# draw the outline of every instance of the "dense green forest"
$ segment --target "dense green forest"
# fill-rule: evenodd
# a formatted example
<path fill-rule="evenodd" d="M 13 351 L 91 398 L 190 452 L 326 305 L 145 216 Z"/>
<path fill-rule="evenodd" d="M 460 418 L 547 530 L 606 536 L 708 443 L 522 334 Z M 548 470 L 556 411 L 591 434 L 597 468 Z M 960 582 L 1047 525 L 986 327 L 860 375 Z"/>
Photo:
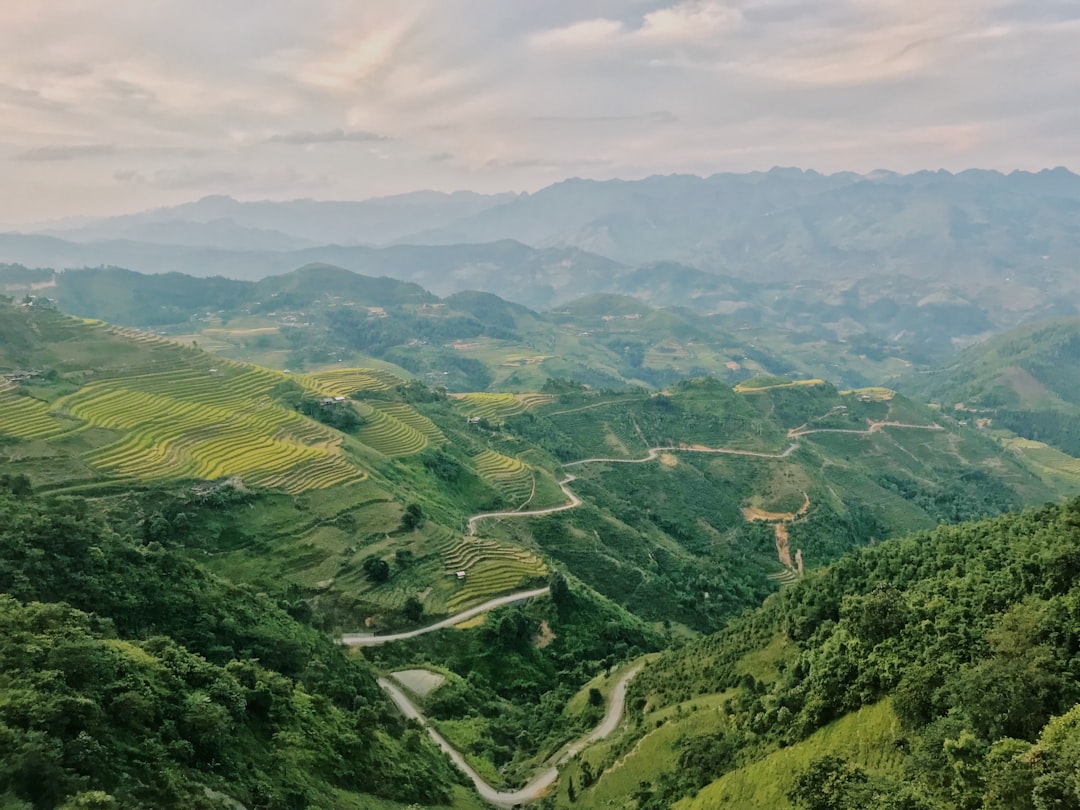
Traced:
<path fill-rule="evenodd" d="M 729 772 L 751 769 L 771 752 L 798 745 L 845 716 L 885 701 L 899 722 L 899 732 L 882 742 L 894 750 L 896 766 L 883 772 L 821 751 L 795 778 L 788 798 L 799 808 L 1063 808 L 1080 806 L 1080 712 L 1080 557 L 1080 500 L 979 522 L 948 526 L 850 553 L 714 635 L 667 654 L 637 678 L 632 702 L 639 712 L 713 693 L 726 693 L 719 731 L 681 743 L 680 767 L 640 787 L 637 807 L 665 807 Z M 770 643 L 784 651 L 755 675 L 745 664 Z M 710 806 L 707 787 L 699 806 Z"/>
<path fill-rule="evenodd" d="M 297 810 L 310 807 L 361 807 L 364 794 L 431 805 L 448 803 L 456 774 L 421 732 L 410 728 L 383 697 L 367 664 L 350 658 L 326 636 L 303 624 L 264 594 L 227 583 L 170 550 L 118 531 L 96 513 L 93 503 L 73 498 L 39 501 L 18 481 L 9 481 L 0 496 L 0 702 L 0 803 L 6 808 L 102 808 L 221 807 L 221 794 L 254 808 Z"/>

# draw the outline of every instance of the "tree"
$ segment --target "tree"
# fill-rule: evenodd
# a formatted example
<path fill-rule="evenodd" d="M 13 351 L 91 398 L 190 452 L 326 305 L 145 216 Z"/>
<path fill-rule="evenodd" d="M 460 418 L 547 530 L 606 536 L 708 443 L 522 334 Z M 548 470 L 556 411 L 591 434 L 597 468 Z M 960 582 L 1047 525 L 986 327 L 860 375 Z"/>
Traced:
<path fill-rule="evenodd" d="M 375 555 L 370 555 L 363 560 L 362 567 L 366 575 L 372 582 L 377 583 L 385 582 L 389 579 L 390 571 L 390 566 L 386 561 Z"/>
<path fill-rule="evenodd" d="M 424 611 L 423 606 L 419 599 L 414 596 L 409 596 L 406 600 L 403 609 L 403 613 L 408 620 L 412 622 L 417 622 L 422 616 Z"/>
<path fill-rule="evenodd" d="M 569 601 L 570 595 L 570 590 L 569 585 L 564 575 L 559 570 L 553 570 L 549 578 L 550 595 L 553 602 L 557 605 L 565 604 Z"/>
<path fill-rule="evenodd" d="M 421 507 L 417 504 L 413 503 L 408 505 L 402 517 L 400 527 L 402 531 L 411 531 L 420 526 L 423 521 L 423 512 Z"/>
<path fill-rule="evenodd" d="M 868 777 L 862 770 L 839 757 L 829 755 L 812 761 L 808 767 L 797 775 L 793 788 L 787 795 L 789 800 L 797 807 L 809 810 L 860 810 L 868 806 Z"/>

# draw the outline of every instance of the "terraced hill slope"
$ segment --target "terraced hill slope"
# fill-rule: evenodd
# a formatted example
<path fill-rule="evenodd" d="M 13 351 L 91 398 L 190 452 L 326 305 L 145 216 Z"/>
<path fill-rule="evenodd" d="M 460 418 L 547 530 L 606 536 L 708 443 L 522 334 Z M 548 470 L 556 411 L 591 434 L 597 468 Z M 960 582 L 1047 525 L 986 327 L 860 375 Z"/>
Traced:
<path fill-rule="evenodd" d="M 305 416 L 280 401 L 276 389 L 294 380 L 307 396 L 331 399 L 344 393 L 387 389 L 397 381 L 382 371 L 361 370 L 294 376 L 209 355 L 151 334 L 65 317 L 53 311 L 33 307 L 4 310 L 7 329 L 26 329 L 41 340 L 37 359 L 47 361 L 48 373 L 22 368 L 15 346 L 0 359 L 12 379 L 0 392 L 0 436 L 37 442 L 37 451 L 21 451 L 15 462 L 36 485 L 59 486 L 65 469 L 72 475 L 68 484 L 101 482 L 208 481 L 238 477 L 248 486 L 297 494 L 366 478 L 373 451 L 387 456 L 413 453 L 441 438 L 437 429 L 405 404 L 382 411 L 364 403 L 332 402 L 327 408 L 358 409 L 365 423 L 355 439 Z M 35 458 L 50 458 L 49 464 L 34 462 Z"/>
<path fill-rule="evenodd" d="M 947 367 L 911 377 L 899 384 L 902 390 L 941 404 L 944 409 L 997 438 L 1006 451 L 1017 454 L 1042 470 L 1068 490 L 1078 479 L 1080 448 L 1080 318 L 1067 318 L 1021 327 L 968 349 Z"/>

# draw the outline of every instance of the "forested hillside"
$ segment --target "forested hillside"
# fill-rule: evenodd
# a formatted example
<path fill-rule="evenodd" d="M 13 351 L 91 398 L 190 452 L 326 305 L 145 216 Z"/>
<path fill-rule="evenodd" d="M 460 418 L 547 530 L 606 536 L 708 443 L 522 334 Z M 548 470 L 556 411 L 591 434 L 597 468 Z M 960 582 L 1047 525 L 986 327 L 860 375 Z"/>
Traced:
<path fill-rule="evenodd" d="M 1073 507 L 893 540 L 914 530 L 995 515 L 1077 491 L 1077 475 L 1046 475 L 1025 456 L 1006 453 L 983 428 L 879 386 L 842 391 L 824 380 L 745 374 L 737 385 L 706 377 L 645 388 L 599 389 L 559 377 L 528 393 L 450 392 L 378 367 L 285 372 L 217 357 L 189 342 L 66 316 L 42 299 L 2 308 L 0 448 L 6 490 L 0 515 L 0 589 L 10 633 L 0 720 L 9 730 L 12 776 L 0 785 L 14 802 L 49 808 L 113 796 L 120 806 L 214 806 L 222 793 L 250 808 L 379 807 L 380 800 L 466 807 L 477 800 L 417 729 L 380 696 L 389 682 L 434 684 L 412 694 L 428 722 L 496 790 L 517 791 L 589 734 L 624 678 L 644 667 L 630 694 L 631 727 L 565 762 L 549 803 L 665 807 L 722 777 L 723 803 L 775 806 L 823 751 L 841 759 L 810 768 L 807 779 L 851 781 L 853 806 L 901 781 L 941 717 L 954 718 L 978 698 L 955 673 L 993 694 L 1001 669 L 1029 682 L 1021 729 L 980 707 L 963 728 L 989 748 L 1005 733 L 1032 743 L 1050 715 L 1067 709 L 1071 660 L 1054 648 L 1067 620 L 1046 631 L 1052 657 L 995 659 L 997 615 L 1071 571 L 1048 526 L 1071 538 Z M 418 287 L 310 267 L 267 286 L 271 299 L 305 307 L 318 296 L 374 295 L 412 319 L 533 335 L 552 325 L 536 313 L 479 293 L 433 302 Z M 591 322 L 637 324 L 691 345 L 696 321 L 610 296 L 585 299 L 557 316 L 569 332 Z M 914 781 L 910 802 L 955 801 L 952 785 Z M 393 336 L 392 319 L 351 310 L 356 330 Z M 644 366 L 663 351 L 622 344 Z M 364 649 L 350 659 L 328 633 Z M 56 775 L 44 788 L 26 775 L 43 769 Z M 1058 607 L 1037 606 L 1038 617 L 1058 617 Z M 613 329 L 608 351 L 628 336 Z"/>
<path fill-rule="evenodd" d="M 224 795 L 251 808 L 362 807 L 365 793 L 408 803 L 443 804 L 450 802 L 455 774 L 426 738 L 407 728 L 377 687 L 371 671 L 266 595 L 222 581 L 175 552 L 115 530 L 96 513 L 94 504 L 77 498 L 42 502 L 27 494 L 24 481 L 6 478 L 0 496 L 0 645 L 0 794 L 6 807 L 158 807 L 221 808 Z"/>
<path fill-rule="evenodd" d="M 665 655 L 641 674 L 632 687 L 639 727 L 606 758 L 590 762 L 590 771 L 612 764 L 616 751 L 628 752 L 639 739 L 642 756 L 631 753 L 578 800 L 587 807 L 623 769 L 640 769 L 634 797 L 620 806 L 668 807 L 680 797 L 697 795 L 678 807 L 931 808 L 1062 808 L 1080 803 L 1080 720 L 1074 707 L 1080 698 L 1080 647 L 1077 643 L 1080 595 L 1080 500 L 985 521 L 946 527 L 850 553 L 717 634 Z M 646 760 L 647 740 L 664 724 L 651 718 L 663 718 L 675 728 L 696 729 L 657 764 Z"/>

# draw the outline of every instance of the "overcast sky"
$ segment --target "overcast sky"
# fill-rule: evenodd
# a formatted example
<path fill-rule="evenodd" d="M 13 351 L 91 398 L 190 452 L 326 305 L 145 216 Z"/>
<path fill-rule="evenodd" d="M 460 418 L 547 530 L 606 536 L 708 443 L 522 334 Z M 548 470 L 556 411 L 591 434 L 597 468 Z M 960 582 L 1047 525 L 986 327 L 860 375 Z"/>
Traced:
<path fill-rule="evenodd" d="M 638 177 L 654 173 L 737 171 L 792 165 L 824 171 L 846 170 L 1080 167 L 1080 2 L 1072 0 L 495 0 L 44 0 L 0 3 L 0 222 L 10 223 L 80 214 L 113 214 L 225 193 L 244 199 L 357 199 L 418 189 L 532 190 L 567 177 Z"/>

